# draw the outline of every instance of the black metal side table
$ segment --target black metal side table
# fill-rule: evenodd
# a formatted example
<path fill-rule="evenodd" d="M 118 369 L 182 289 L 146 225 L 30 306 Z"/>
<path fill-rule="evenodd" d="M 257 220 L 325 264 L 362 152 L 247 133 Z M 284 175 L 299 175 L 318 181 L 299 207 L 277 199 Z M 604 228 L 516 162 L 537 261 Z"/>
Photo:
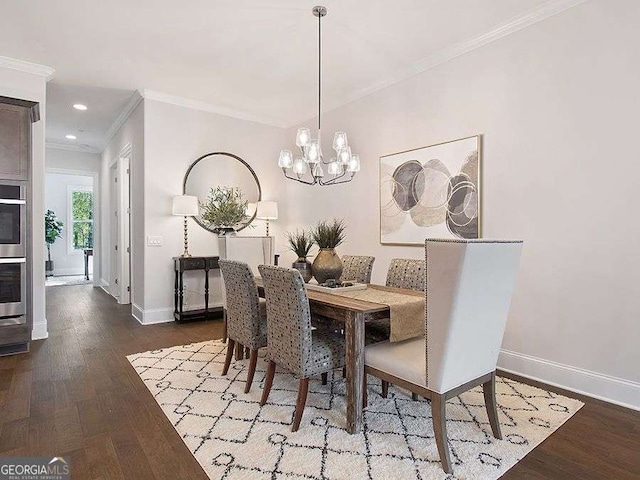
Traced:
<path fill-rule="evenodd" d="M 219 256 L 212 256 L 210 257 L 174 257 L 175 286 L 174 305 L 174 319 L 178 322 L 194 320 L 205 320 L 213 318 L 222 318 L 223 312 L 223 307 L 217 307 L 209 308 L 209 271 L 215 269 L 219 269 L 218 260 Z M 185 271 L 191 271 L 194 270 L 200 270 L 204 271 L 205 277 L 205 309 L 184 310 L 184 286 L 183 275 Z"/>

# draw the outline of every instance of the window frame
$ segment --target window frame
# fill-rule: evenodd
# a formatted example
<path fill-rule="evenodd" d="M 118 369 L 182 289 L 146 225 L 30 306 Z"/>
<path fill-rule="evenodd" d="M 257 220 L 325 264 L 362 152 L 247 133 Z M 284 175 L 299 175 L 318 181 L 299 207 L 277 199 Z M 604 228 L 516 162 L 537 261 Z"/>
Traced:
<path fill-rule="evenodd" d="M 86 222 L 91 224 L 91 229 L 95 242 L 95 196 L 94 187 L 89 185 L 79 185 L 75 186 L 68 186 L 67 197 L 67 223 L 65 226 L 67 237 L 67 248 L 68 254 L 84 254 L 84 248 L 78 249 L 74 248 L 73 241 L 73 229 L 74 223 Z M 92 195 L 92 218 L 89 220 L 74 220 L 73 215 L 73 192 L 90 192 Z"/>

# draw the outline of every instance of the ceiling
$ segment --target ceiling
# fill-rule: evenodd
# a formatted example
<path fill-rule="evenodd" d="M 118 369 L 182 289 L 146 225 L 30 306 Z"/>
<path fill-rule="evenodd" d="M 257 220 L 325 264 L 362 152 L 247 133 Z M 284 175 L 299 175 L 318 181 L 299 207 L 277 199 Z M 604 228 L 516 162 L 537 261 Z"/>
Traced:
<path fill-rule="evenodd" d="M 242 116 L 278 126 L 288 126 L 314 115 L 317 99 L 317 20 L 310 12 L 318 0 L 195 0 L 180 3 L 173 0 L 110 0 L 106 2 L 88 2 L 84 0 L 0 0 L 0 55 L 53 67 L 56 71 L 48 91 L 48 141 L 102 148 L 105 134 L 135 89 L 143 88 L 196 100 Z M 322 0 L 329 10 L 323 22 L 323 109 L 330 109 L 415 72 L 420 63 L 464 42 L 470 41 L 554 4 L 573 3 L 569 0 L 368 0 Z M 74 112 L 70 106 L 77 101 L 89 105 L 88 112 Z M 65 140 L 64 134 L 84 129 L 76 142 Z"/>
<path fill-rule="evenodd" d="M 105 136 L 114 121 L 125 108 L 132 95 L 132 91 L 121 89 L 66 84 L 55 81 L 50 81 L 47 86 L 47 117 L 46 140 L 49 145 L 74 145 L 89 152 L 98 152 L 102 150 Z M 72 106 L 78 103 L 83 104 L 90 108 L 86 111 L 75 110 Z M 76 135 L 77 140 L 69 140 L 64 137 L 68 134 Z"/>

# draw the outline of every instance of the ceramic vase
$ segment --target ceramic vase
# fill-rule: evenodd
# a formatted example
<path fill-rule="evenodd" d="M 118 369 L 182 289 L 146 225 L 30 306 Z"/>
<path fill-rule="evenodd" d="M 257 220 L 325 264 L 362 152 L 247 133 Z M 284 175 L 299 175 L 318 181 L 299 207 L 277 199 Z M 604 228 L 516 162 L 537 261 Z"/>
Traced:
<path fill-rule="evenodd" d="M 312 264 L 308 261 L 306 257 L 300 257 L 292 264 L 292 268 L 293 268 L 299 271 L 305 283 L 307 283 L 311 280 L 312 276 Z"/>
<path fill-rule="evenodd" d="M 312 265 L 312 272 L 318 283 L 322 284 L 331 279 L 338 280 L 342 274 L 343 266 L 339 257 L 333 248 L 321 248 L 316 256 Z"/>

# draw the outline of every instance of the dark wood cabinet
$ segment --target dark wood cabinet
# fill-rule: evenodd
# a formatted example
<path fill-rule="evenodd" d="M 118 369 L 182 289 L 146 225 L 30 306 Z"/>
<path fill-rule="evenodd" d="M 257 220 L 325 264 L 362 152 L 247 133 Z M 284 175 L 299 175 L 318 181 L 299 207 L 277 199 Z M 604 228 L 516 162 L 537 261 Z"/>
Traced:
<path fill-rule="evenodd" d="M 209 307 L 209 274 L 210 270 L 219 269 L 218 260 L 219 256 L 213 256 L 209 257 L 174 257 L 175 286 L 174 303 L 174 319 L 178 322 L 194 320 L 204 320 L 214 318 L 222 318 L 223 314 L 223 307 Z M 205 303 L 204 309 L 184 310 L 184 271 L 203 271 L 205 279 L 204 295 Z"/>
<path fill-rule="evenodd" d="M 29 168 L 31 153 L 31 109 L 23 106 L 12 104 L 2 103 L 2 98 L 0 98 L 0 179 L 5 180 L 21 180 L 25 181 L 29 180 Z"/>
<path fill-rule="evenodd" d="M 32 268 L 30 255 L 32 238 L 31 197 L 31 124 L 39 119 L 38 103 L 24 100 L 0 96 L 0 207 L 1 213 L 0 231 L 2 249 L 0 249 L 0 325 L 0 356 L 28 351 L 32 334 L 32 299 L 31 288 Z"/>

